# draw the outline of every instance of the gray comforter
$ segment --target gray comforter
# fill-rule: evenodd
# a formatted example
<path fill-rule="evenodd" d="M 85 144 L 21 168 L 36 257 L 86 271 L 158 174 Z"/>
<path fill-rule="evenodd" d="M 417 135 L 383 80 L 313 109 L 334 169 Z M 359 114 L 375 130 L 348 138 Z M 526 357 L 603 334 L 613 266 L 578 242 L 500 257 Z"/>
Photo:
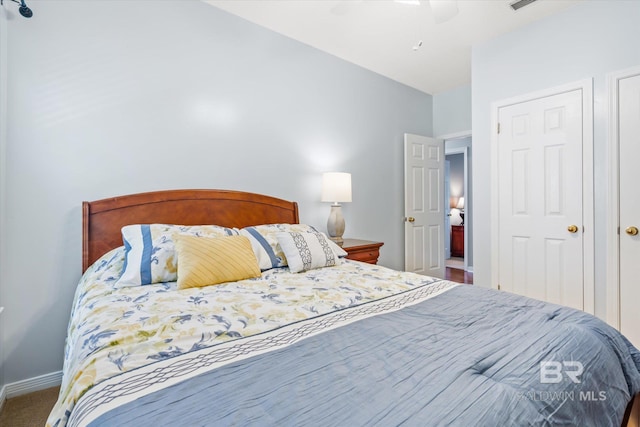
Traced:
<path fill-rule="evenodd" d="M 237 425 L 278 426 L 367 426 L 375 425 L 456 426 L 619 426 L 628 403 L 633 395 L 640 392 L 640 353 L 619 333 L 593 316 L 574 310 L 506 293 L 469 286 L 458 286 L 435 297 L 397 310 L 373 316 L 369 312 L 360 320 L 308 336 L 289 345 L 246 355 L 207 372 L 164 388 L 162 376 L 149 375 L 149 384 L 158 390 L 110 410 L 92 422 L 91 426 Z M 244 354 L 243 339 L 235 340 L 231 351 Z M 127 376 L 118 381 L 126 388 Z"/>

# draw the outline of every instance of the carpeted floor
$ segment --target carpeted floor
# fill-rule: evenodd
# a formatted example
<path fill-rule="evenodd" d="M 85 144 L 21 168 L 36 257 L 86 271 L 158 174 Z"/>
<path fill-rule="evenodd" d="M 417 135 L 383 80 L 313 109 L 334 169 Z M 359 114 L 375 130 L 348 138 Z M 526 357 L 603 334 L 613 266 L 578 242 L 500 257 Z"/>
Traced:
<path fill-rule="evenodd" d="M 54 387 L 9 399 L 5 402 L 0 415 L 0 427 L 44 427 L 48 416 L 58 397 L 59 387 Z"/>

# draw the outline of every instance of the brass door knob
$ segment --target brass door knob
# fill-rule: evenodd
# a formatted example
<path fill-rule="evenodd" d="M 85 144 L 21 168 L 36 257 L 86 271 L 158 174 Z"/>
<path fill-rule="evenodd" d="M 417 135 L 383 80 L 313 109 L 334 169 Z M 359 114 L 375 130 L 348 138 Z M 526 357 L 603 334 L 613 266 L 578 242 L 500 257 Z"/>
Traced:
<path fill-rule="evenodd" d="M 408 217 L 406 220 L 411 223 L 413 223 L 415 220 L 415 218 L 413 217 Z"/>
<path fill-rule="evenodd" d="M 637 227 L 633 226 L 629 226 L 631 227 L 627 227 L 625 230 L 626 233 L 632 236 L 638 235 L 639 231 Z"/>
<path fill-rule="evenodd" d="M 578 230 L 578 226 L 574 225 L 571 225 L 567 227 L 567 230 L 571 233 L 576 233 Z"/>

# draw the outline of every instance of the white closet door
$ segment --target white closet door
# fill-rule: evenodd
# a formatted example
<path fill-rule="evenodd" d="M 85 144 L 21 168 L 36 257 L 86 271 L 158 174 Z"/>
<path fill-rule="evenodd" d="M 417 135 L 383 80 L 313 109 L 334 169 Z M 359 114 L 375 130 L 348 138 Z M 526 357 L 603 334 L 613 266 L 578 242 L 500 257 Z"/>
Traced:
<path fill-rule="evenodd" d="M 574 90 L 499 108 L 498 163 L 499 195 L 499 278 L 501 289 L 527 296 L 584 310 L 583 245 L 583 173 L 582 169 L 583 129 L 582 90 Z"/>
<path fill-rule="evenodd" d="M 619 224 L 620 228 L 619 255 L 620 292 L 619 296 L 620 308 L 620 331 L 636 346 L 640 346 L 640 278 L 640 217 L 640 176 L 639 172 L 640 156 L 640 74 L 619 80 L 619 199 Z"/>

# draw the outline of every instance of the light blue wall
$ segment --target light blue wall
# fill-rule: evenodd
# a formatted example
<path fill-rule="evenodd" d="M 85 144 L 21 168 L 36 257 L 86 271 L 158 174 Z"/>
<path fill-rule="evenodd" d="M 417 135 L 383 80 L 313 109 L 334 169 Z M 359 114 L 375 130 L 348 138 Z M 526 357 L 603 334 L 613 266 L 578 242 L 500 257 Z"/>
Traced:
<path fill-rule="evenodd" d="M 63 346 L 73 294 L 81 272 L 81 202 L 130 193 L 176 188 L 223 188 L 263 193 L 300 202 L 301 220 L 324 229 L 330 206 L 319 202 L 322 171 L 347 171 L 353 174 L 353 202 L 345 205 L 346 236 L 384 241 L 380 263 L 395 268 L 403 268 L 403 132 L 432 136 L 432 97 L 225 13 L 201 1 L 48 1 L 29 1 L 35 15 L 30 21 L 15 15 L 8 22 L 8 110 L 6 224 L 1 236 L 8 248 L 0 275 L 5 301 L 5 379 L 9 383 L 62 369 Z"/>
<path fill-rule="evenodd" d="M 471 110 L 472 112 L 471 85 L 466 85 L 433 95 L 434 136 L 439 137 L 465 134 L 471 131 L 472 127 Z M 446 148 L 455 148 L 468 147 L 468 173 L 470 174 L 465 202 L 465 230 L 468 247 L 466 247 L 467 257 L 466 261 L 470 269 L 473 270 L 473 221 L 473 185 L 471 177 L 473 166 L 472 142 L 470 137 L 457 138 L 446 141 Z"/>
<path fill-rule="evenodd" d="M 472 130 L 472 114 L 471 85 L 465 85 L 460 87 L 444 92 L 433 95 L 433 116 L 434 136 L 439 137 Z"/>
<path fill-rule="evenodd" d="M 606 93 L 606 73 L 640 64 L 640 1 L 597 1 L 593 0 L 583 2 L 563 12 L 474 47 L 472 54 L 472 94 L 474 165 L 474 283 L 490 287 L 491 268 L 490 261 L 491 224 L 490 209 L 490 172 L 492 167 L 490 157 L 490 106 L 492 102 L 530 92 L 593 77 L 594 87 L 594 155 L 595 207 L 595 250 L 596 315 L 604 318 L 606 307 L 605 295 L 606 195 L 607 182 Z"/>

